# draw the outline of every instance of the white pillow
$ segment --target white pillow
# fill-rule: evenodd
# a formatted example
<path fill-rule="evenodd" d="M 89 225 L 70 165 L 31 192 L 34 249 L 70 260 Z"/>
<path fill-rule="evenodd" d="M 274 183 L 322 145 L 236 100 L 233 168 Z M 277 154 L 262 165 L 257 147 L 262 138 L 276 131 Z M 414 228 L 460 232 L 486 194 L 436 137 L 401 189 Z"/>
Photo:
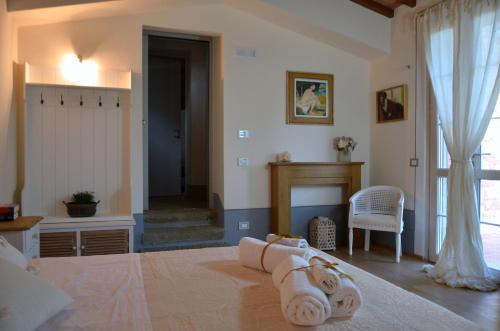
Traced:
<path fill-rule="evenodd" d="M 68 305 L 73 302 L 72 298 L 62 290 L 55 287 L 45 280 L 32 274 L 12 263 L 0 257 L 0 306 L 3 312 L 3 318 L 0 319 L 0 330 L 5 331 L 31 331 L 35 330 L 48 320 L 60 312 Z"/>
<path fill-rule="evenodd" d="M 27 269 L 28 261 L 24 255 L 18 250 L 14 247 L 2 236 L 0 236 L 0 258 L 3 258 L 17 265 L 23 269 Z"/>

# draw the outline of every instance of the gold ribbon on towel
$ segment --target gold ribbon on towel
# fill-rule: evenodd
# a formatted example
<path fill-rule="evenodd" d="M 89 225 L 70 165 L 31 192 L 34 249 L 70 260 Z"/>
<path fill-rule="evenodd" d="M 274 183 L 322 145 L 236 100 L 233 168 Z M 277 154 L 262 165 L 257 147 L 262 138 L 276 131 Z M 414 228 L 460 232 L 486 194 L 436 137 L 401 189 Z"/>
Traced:
<path fill-rule="evenodd" d="M 303 238 L 302 236 L 298 235 L 293 235 L 286 233 L 284 234 L 279 234 L 280 237 L 285 238 L 301 239 Z"/>
<path fill-rule="evenodd" d="M 280 282 L 281 285 L 287 277 L 293 272 L 296 271 L 301 271 L 306 270 L 312 267 L 312 265 L 308 265 L 310 266 L 305 266 L 292 269 L 289 270 L 283 277 Z"/>
<path fill-rule="evenodd" d="M 302 236 L 291 235 L 291 234 L 286 233 L 284 234 L 280 234 L 273 240 L 266 245 L 262 251 L 260 260 L 262 269 L 266 272 L 268 272 L 266 268 L 264 266 L 264 259 L 266 251 L 269 246 L 278 242 L 282 239 L 285 238 L 291 238 L 302 239 Z"/>
<path fill-rule="evenodd" d="M 320 261 L 322 266 L 328 269 L 330 269 L 336 271 L 340 276 L 348 279 L 354 282 L 354 279 L 348 274 L 344 272 L 337 267 L 339 263 L 333 262 L 331 262 L 319 256 L 314 256 L 308 261 L 310 262 L 314 259 L 316 259 Z"/>
<path fill-rule="evenodd" d="M 316 259 L 320 261 L 322 263 L 318 265 L 320 265 L 326 268 L 334 270 L 339 273 L 340 276 L 343 277 L 347 278 L 354 282 L 353 278 L 336 267 L 339 265 L 335 262 L 331 262 L 319 256 L 314 256 L 308 260 L 310 264 L 311 260 Z M 283 277 L 280 282 L 281 283 L 285 282 L 284 281 L 292 272 L 297 271 L 301 271 L 309 269 L 313 267 L 315 265 L 308 265 L 310 266 L 305 266 L 292 269 L 287 272 Z"/>
<path fill-rule="evenodd" d="M 263 249 L 262 251 L 260 260 L 263 271 L 268 272 L 264 265 L 264 260 L 265 254 L 267 250 L 267 248 L 273 244 L 279 242 L 282 238 L 283 240 L 283 236 L 279 236 L 273 240 L 266 245 Z"/>

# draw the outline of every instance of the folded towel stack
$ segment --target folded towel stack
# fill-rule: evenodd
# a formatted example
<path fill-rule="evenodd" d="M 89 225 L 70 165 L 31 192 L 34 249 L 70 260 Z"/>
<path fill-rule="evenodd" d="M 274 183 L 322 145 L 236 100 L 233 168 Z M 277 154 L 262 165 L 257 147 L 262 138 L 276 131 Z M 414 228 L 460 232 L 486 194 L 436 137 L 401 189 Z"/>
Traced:
<path fill-rule="evenodd" d="M 304 249 L 309 247 L 308 241 L 304 239 L 299 237 L 293 237 L 280 235 L 272 234 L 268 234 L 266 237 L 266 242 L 270 243 L 275 242 L 279 244 L 287 246 L 300 248 L 304 248 Z"/>
<path fill-rule="evenodd" d="M 267 242 L 247 237 L 240 239 L 240 262 L 244 265 L 256 269 L 271 272 L 274 285 L 280 292 L 281 308 L 286 320 L 294 324 L 309 326 L 322 324 L 327 319 L 331 317 L 352 317 L 362 303 L 360 292 L 349 275 L 347 275 L 333 263 L 321 257 L 313 250 L 309 248 L 297 248 L 303 245 L 309 246 L 304 239 L 294 238 L 285 238 L 270 233 L 266 238 Z"/>
<path fill-rule="evenodd" d="M 301 257 L 295 256 L 289 256 L 276 267 L 272 275 L 273 282 L 276 288 L 280 290 L 281 306 L 282 312 L 286 320 L 297 325 L 309 326 L 318 325 L 324 323 L 326 319 L 330 318 L 332 313 L 330 303 L 325 293 L 315 285 L 309 275 L 308 269 L 310 264 Z"/>
<path fill-rule="evenodd" d="M 242 265 L 256 269 L 269 272 L 273 272 L 276 266 L 286 258 L 291 255 L 295 255 L 307 260 L 316 255 L 316 253 L 312 250 L 286 246 L 279 244 L 271 244 L 254 238 L 244 237 L 239 241 L 240 261 Z"/>

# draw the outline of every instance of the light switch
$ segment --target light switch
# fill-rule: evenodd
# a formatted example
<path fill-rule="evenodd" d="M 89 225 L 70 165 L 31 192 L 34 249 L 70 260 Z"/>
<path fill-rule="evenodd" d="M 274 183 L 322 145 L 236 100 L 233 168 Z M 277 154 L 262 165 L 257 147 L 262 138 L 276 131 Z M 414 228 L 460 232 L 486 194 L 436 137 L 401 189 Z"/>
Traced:
<path fill-rule="evenodd" d="M 419 159 L 417 158 L 411 158 L 410 161 L 410 167 L 418 167 L 419 163 Z"/>
<path fill-rule="evenodd" d="M 241 167 L 248 167 L 249 165 L 249 158 L 247 157 L 239 157 L 238 160 L 238 166 Z"/>
<path fill-rule="evenodd" d="M 241 139 L 248 139 L 250 136 L 250 134 L 249 130 L 238 130 L 238 138 Z"/>
<path fill-rule="evenodd" d="M 240 221 L 239 224 L 239 230 L 249 230 L 250 228 L 249 222 L 247 221 Z"/>

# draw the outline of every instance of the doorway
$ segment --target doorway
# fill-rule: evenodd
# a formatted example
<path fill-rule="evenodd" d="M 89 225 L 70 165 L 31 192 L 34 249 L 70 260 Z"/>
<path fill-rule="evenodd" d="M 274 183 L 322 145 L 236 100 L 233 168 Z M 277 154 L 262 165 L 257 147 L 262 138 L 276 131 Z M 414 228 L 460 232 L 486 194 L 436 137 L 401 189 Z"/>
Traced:
<path fill-rule="evenodd" d="M 500 133 L 500 99 L 499 99 L 483 141 L 472 158 L 475 174 L 476 201 L 479 208 L 480 227 L 483 244 L 483 249 L 486 262 L 489 268 L 500 269 Z M 431 97 L 431 122 L 430 171 L 431 179 L 430 183 L 431 231 L 431 238 L 430 260 L 436 261 L 445 237 L 447 220 L 447 179 L 451 161 L 445 143 L 443 133 L 440 127 L 435 104 Z"/>
<path fill-rule="evenodd" d="M 216 145 L 214 141 L 214 114 L 220 115 L 221 110 L 210 106 L 210 100 L 220 100 L 219 94 L 212 95 L 220 89 L 219 63 L 220 42 L 217 37 L 208 37 L 150 30 L 143 31 L 143 176 L 144 184 L 143 199 L 144 211 L 138 232 L 140 237 L 139 251 L 149 251 L 208 247 L 224 245 L 224 226 L 217 221 L 217 213 L 210 208 L 209 199 L 210 191 L 213 187 L 209 176 L 210 163 L 219 151 L 220 142 Z M 211 82 L 217 79 L 213 90 Z"/>
<path fill-rule="evenodd" d="M 208 122 L 209 100 L 209 65 L 210 41 L 199 37 L 184 38 L 176 36 L 149 34 L 145 38 L 147 42 L 147 82 L 146 87 L 147 119 L 145 123 L 147 134 L 145 147 L 147 154 L 145 161 L 144 210 L 162 210 L 188 208 L 208 208 L 208 178 L 209 150 L 208 146 L 209 136 Z"/>

